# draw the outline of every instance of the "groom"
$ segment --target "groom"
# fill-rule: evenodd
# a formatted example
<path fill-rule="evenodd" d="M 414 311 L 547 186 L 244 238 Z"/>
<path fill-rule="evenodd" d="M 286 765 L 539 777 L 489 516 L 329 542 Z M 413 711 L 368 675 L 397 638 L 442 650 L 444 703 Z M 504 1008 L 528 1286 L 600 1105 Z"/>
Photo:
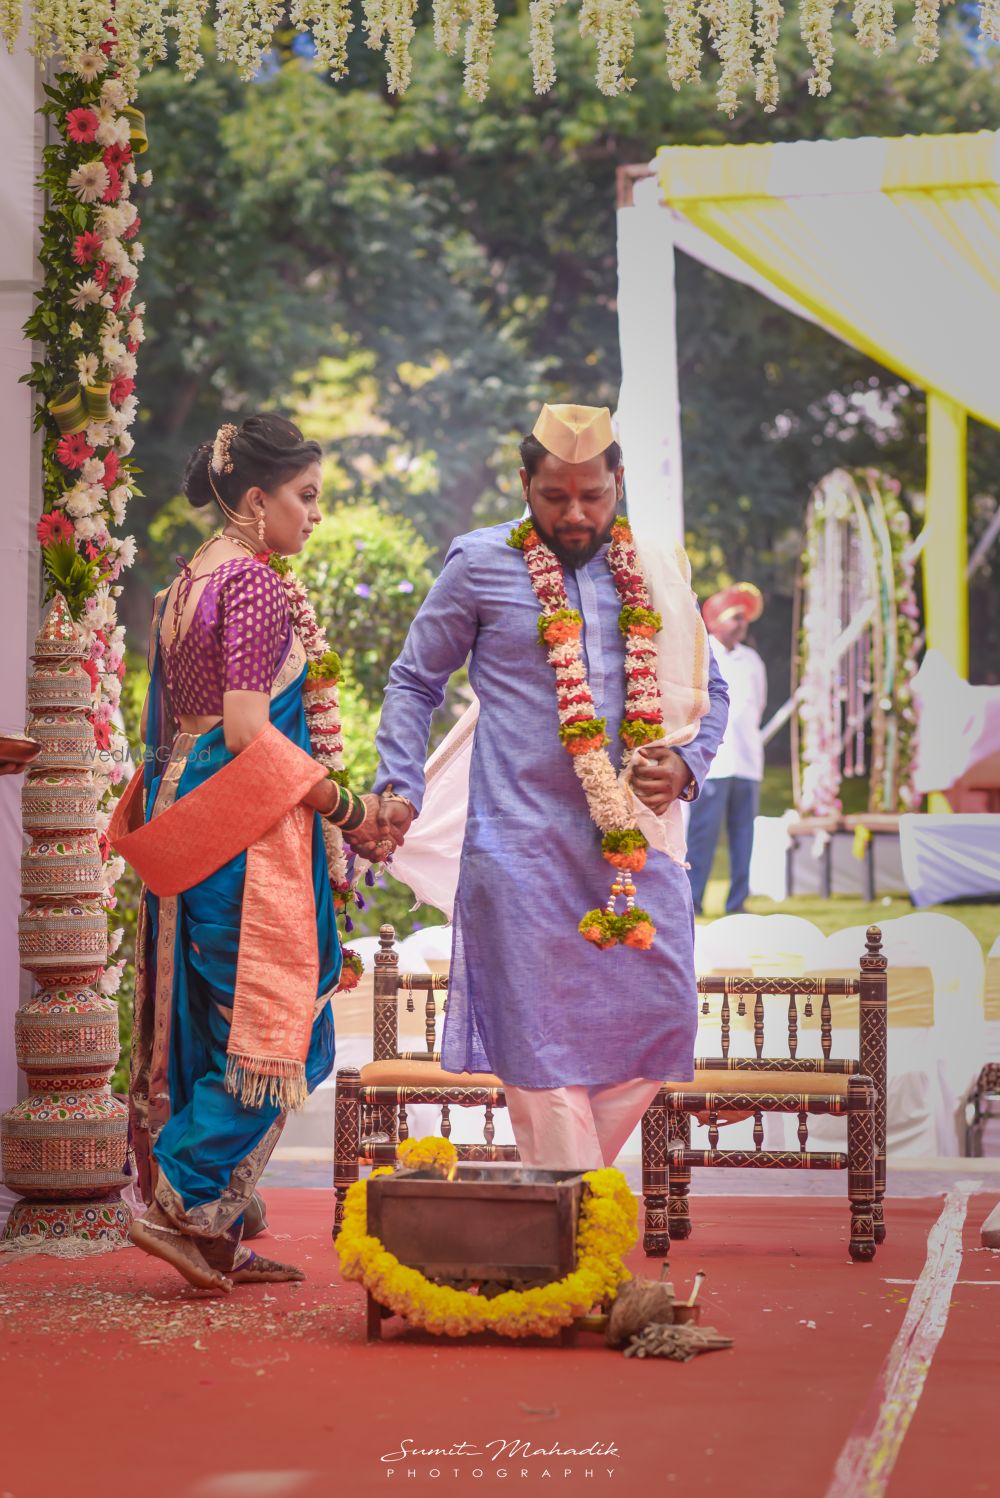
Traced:
<path fill-rule="evenodd" d="M 642 873 L 616 872 L 602 855 L 601 817 L 617 806 L 622 719 L 643 748 L 631 778 L 635 794 L 656 815 L 697 794 L 726 727 L 728 697 L 708 648 L 682 554 L 655 558 L 670 610 L 652 645 L 650 615 L 641 611 L 642 581 L 620 562 L 622 529 L 614 527 L 625 475 L 607 409 L 547 405 L 521 448 L 521 482 L 533 529 L 509 522 L 457 538 L 391 670 L 377 740 L 384 826 L 400 842 L 421 807 L 430 720 L 452 673 L 467 662 L 480 707 L 470 770 L 468 815 L 459 879 L 441 1065 L 454 1073 L 491 1071 L 501 1077 L 521 1160 L 534 1167 L 588 1169 L 613 1161 L 663 1080 L 691 1080 L 697 1017 L 690 885 L 682 863 L 650 847 Z M 579 637 L 583 652 L 540 639 L 539 614 L 561 604 L 555 634 Z M 604 907 L 613 896 L 619 917 L 633 901 L 646 915 L 604 925 Z M 634 627 L 628 665 L 632 683 L 626 702 L 626 609 Z M 660 725 L 675 725 L 675 748 L 656 740 Z M 605 719 L 606 749 L 598 754 L 599 728 L 587 717 Z"/>

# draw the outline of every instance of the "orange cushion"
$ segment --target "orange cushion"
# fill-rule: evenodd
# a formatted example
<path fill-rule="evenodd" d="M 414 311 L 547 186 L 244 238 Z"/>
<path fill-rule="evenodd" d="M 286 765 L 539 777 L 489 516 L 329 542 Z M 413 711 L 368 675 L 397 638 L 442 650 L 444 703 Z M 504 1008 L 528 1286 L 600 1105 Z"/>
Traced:
<path fill-rule="evenodd" d="M 485 1088 L 502 1089 L 503 1082 L 493 1074 L 483 1073 L 467 1073 L 457 1074 L 444 1070 L 437 1062 L 411 1061 L 391 1059 L 367 1063 L 360 1069 L 361 1086 L 385 1086 L 389 1087 L 428 1086 L 439 1088 Z"/>
<path fill-rule="evenodd" d="M 693 1082 L 668 1082 L 664 1085 L 673 1093 L 698 1093 L 754 1095 L 769 1093 L 789 1093 L 796 1096 L 831 1097 L 847 1097 L 849 1077 L 845 1074 L 771 1071 L 696 1070 Z"/>

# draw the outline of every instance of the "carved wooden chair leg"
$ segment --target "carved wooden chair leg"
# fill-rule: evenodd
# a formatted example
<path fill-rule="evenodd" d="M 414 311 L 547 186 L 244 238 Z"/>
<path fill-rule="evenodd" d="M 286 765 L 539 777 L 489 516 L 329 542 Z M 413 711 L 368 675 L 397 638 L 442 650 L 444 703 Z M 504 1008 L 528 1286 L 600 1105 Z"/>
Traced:
<path fill-rule="evenodd" d="M 876 1250 L 874 1212 L 875 1201 L 876 1103 L 874 1087 L 868 1078 L 850 1076 L 848 1083 L 848 1189 L 851 1217 L 850 1257 L 857 1262 L 869 1262 L 874 1259 Z"/>
<path fill-rule="evenodd" d="M 332 1237 L 338 1237 L 342 1223 L 346 1194 L 350 1186 L 359 1179 L 359 1157 L 361 1146 L 360 1074 L 357 1068 L 344 1068 L 338 1071 L 336 1080 L 334 1159 L 335 1214 Z"/>
<path fill-rule="evenodd" d="M 661 1090 L 656 1096 L 643 1115 L 641 1126 L 642 1188 L 644 1211 L 643 1252 L 650 1257 L 665 1257 L 669 1251 L 667 1200 L 669 1192 L 669 1177 L 667 1151 L 667 1126 L 668 1106 L 666 1096 Z"/>
<path fill-rule="evenodd" d="M 884 1093 L 876 1094 L 874 1114 L 876 1129 L 874 1169 L 875 1193 L 873 1208 L 874 1240 L 876 1244 L 884 1243 L 886 1236 L 883 1204 L 886 1188 L 886 1102 Z"/>
<path fill-rule="evenodd" d="M 688 1199 L 691 1177 L 690 1167 L 684 1164 L 672 1150 L 677 1149 L 689 1149 L 691 1141 L 691 1120 L 688 1114 L 670 1108 L 668 1112 L 668 1142 L 667 1161 L 669 1189 L 668 1202 L 668 1230 L 671 1239 L 687 1239 L 691 1234 L 692 1229 Z"/>

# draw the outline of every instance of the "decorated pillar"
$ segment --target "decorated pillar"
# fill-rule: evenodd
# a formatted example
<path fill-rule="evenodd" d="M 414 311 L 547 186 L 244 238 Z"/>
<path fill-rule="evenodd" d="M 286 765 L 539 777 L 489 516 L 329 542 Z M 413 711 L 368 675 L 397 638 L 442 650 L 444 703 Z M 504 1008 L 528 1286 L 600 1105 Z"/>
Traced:
<path fill-rule="evenodd" d="M 39 986 L 15 1018 L 15 1045 L 18 1064 L 27 1076 L 30 1095 L 0 1118 L 0 1157 L 5 1185 L 21 1198 L 9 1218 L 2 1238 L 34 1248 L 62 1241 L 82 1252 L 124 1244 L 132 1214 L 119 1195 L 127 1180 L 127 1109 L 110 1091 L 110 1077 L 119 1055 L 117 1004 L 100 990 L 108 957 L 106 874 L 98 837 L 98 748 L 90 718 L 92 680 L 82 666 L 86 647 L 63 598 L 57 595 L 36 641 L 28 689 L 28 736 L 42 747 L 27 776 L 22 795 L 23 825 L 31 840 L 22 857 L 22 895 L 27 902 L 19 921 L 20 960 Z"/>

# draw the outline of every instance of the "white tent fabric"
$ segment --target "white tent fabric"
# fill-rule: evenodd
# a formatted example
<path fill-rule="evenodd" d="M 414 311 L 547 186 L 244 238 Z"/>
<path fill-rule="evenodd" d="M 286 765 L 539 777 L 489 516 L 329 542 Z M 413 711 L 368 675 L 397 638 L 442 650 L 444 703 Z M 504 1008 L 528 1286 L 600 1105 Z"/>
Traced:
<path fill-rule="evenodd" d="M 972 135 L 847 140 L 732 147 L 664 147 L 650 167 L 654 175 L 635 189 L 635 206 L 620 210 L 620 331 L 627 428 L 632 466 L 655 470 L 667 442 L 677 440 L 676 334 L 664 308 L 673 295 L 674 247 L 824 328 L 955 407 L 1000 426 L 1000 387 L 995 377 L 995 349 L 1000 338 L 1000 132 Z M 674 534 L 683 524 L 678 486 L 662 484 L 665 523 Z M 653 342 L 659 378 L 651 379 L 648 341 Z M 942 436 L 937 451 L 950 461 Z"/>

